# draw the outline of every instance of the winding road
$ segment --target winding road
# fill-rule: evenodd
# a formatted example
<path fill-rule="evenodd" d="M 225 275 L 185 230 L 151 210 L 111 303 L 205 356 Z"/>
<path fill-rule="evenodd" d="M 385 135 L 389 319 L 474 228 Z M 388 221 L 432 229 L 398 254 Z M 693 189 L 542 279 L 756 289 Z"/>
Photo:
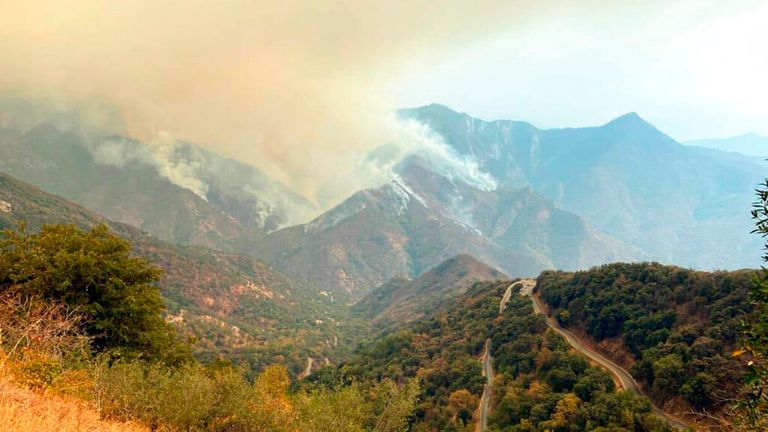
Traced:
<path fill-rule="evenodd" d="M 580 341 L 578 337 L 569 331 L 562 328 L 554 318 L 545 313 L 546 309 L 540 299 L 533 295 L 533 290 L 535 286 L 535 281 L 526 283 L 520 291 L 521 295 L 529 296 L 532 300 L 533 308 L 535 313 L 545 315 L 547 326 L 560 335 L 577 351 L 610 372 L 618 387 L 629 391 L 633 394 L 639 396 L 646 396 L 642 391 L 636 381 L 627 370 L 612 361 L 599 353 L 586 346 Z M 682 430 L 688 430 L 690 426 L 651 403 L 653 413 L 659 417 L 669 422 L 674 428 Z"/>
<path fill-rule="evenodd" d="M 475 430 L 477 432 L 485 432 L 487 428 L 487 418 L 490 406 L 490 401 L 492 390 L 493 375 L 492 358 L 490 353 L 491 341 L 489 337 L 485 343 L 483 355 L 481 359 L 482 365 L 482 376 L 486 378 L 483 391 L 478 408 L 479 414 L 478 421 Z M 508 286 L 499 304 L 499 316 L 503 313 L 507 304 L 511 297 L 513 287 L 518 284 L 522 283 L 525 289 L 530 280 L 523 280 L 512 283 Z"/>
<path fill-rule="evenodd" d="M 307 357 L 307 364 L 305 370 L 298 376 L 298 380 L 301 380 L 305 378 L 311 374 L 311 371 L 314 363 L 314 359 L 311 357 Z"/>
<path fill-rule="evenodd" d="M 482 374 L 486 379 L 484 386 L 483 393 L 480 401 L 479 410 L 480 414 L 478 423 L 476 427 L 476 431 L 483 432 L 487 429 L 487 416 L 489 411 L 493 377 L 492 359 L 490 354 L 491 340 L 489 337 L 485 343 L 484 353 L 482 359 Z"/>
<path fill-rule="evenodd" d="M 512 292 L 512 288 L 519 283 L 523 283 L 520 281 L 512 284 L 508 287 L 507 288 L 503 296 L 499 306 L 499 315 L 503 314 L 507 304 L 511 297 Z"/>

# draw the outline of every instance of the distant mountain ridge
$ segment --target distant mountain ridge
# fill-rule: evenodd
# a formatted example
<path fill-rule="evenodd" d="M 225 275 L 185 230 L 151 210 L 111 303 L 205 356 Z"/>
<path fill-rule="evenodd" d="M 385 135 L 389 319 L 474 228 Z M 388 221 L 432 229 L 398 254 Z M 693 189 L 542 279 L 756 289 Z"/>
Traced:
<path fill-rule="evenodd" d="M 508 279 L 508 276 L 468 255 L 458 255 L 443 262 L 413 280 L 398 276 L 374 290 L 354 305 L 353 310 L 368 320 L 378 323 L 385 321 L 401 325 L 417 320 L 425 316 L 432 309 L 444 301 L 465 293 L 471 286 L 473 282 L 484 282 Z"/>
<path fill-rule="evenodd" d="M 120 222 L 128 223 L 173 244 L 202 246 L 233 253 L 245 253 L 258 258 L 304 284 L 335 295 L 341 301 L 356 299 L 400 274 L 412 280 L 450 257 L 466 253 L 512 277 L 533 276 L 545 269 L 577 270 L 613 261 L 652 260 L 705 269 L 759 266 L 760 241 L 749 235 L 752 190 L 762 178 L 766 165 L 734 153 L 681 145 L 633 112 L 594 128 L 540 129 L 526 122 L 501 120 L 486 122 L 435 104 L 398 112 L 401 117 L 425 124 L 456 157 L 460 164 L 442 164 L 427 154 L 399 159 L 391 182 L 361 191 L 307 223 L 294 223 L 316 210 L 312 204 L 249 165 L 230 160 L 193 145 L 172 140 L 145 144 L 119 136 L 85 136 L 43 124 L 28 130 L 0 129 L 0 169 Z"/>
<path fill-rule="evenodd" d="M 491 175 L 501 185 L 516 187 L 528 186 L 566 209 L 583 217 L 602 232 L 642 249 L 649 259 L 706 269 L 759 266 L 760 242 L 751 235 L 750 205 L 753 200 L 753 188 L 764 178 L 764 166 L 756 162 L 741 161 L 706 153 L 680 144 L 633 112 L 598 127 L 553 129 L 539 129 L 525 122 L 500 120 L 487 122 L 435 104 L 418 108 L 401 110 L 399 116 L 424 123 L 443 138 L 445 143 L 461 155 L 477 162 L 482 171 Z"/>
<path fill-rule="evenodd" d="M 763 136 L 755 133 L 749 133 L 741 135 L 727 138 L 709 139 L 704 139 L 690 140 L 683 143 L 687 145 L 696 146 L 732 152 L 736 152 L 748 156 L 764 158 L 768 157 L 768 137 Z"/>
<path fill-rule="evenodd" d="M 578 268 L 616 260 L 637 258 L 638 251 L 597 231 L 573 213 L 561 210 L 529 189 L 500 188 L 493 191 L 484 191 L 457 180 L 450 180 L 423 167 L 414 159 L 400 164 L 398 177 L 387 185 L 358 192 L 338 206 L 306 224 L 275 231 L 257 241 L 250 253 L 308 284 L 357 297 L 399 275 L 414 278 L 445 260 L 460 254 L 469 254 L 511 276 L 533 275 L 546 268 Z"/>
<path fill-rule="evenodd" d="M 450 180 L 423 167 L 418 159 L 405 160 L 397 169 L 404 180 L 423 196 L 429 197 L 433 206 L 438 206 L 447 214 L 503 247 L 531 254 L 544 261 L 550 268 L 583 268 L 610 261 L 639 259 L 643 256 L 640 251 L 600 233 L 582 218 L 576 214 L 563 210 L 528 187 L 518 189 L 502 186 L 492 190 L 482 190 L 457 180 Z"/>
<path fill-rule="evenodd" d="M 286 225 L 294 224 L 293 215 L 311 212 L 312 204 L 249 165 L 228 159 L 191 144 L 169 140 L 151 145 L 118 136 L 93 136 L 62 130 L 47 124 L 41 124 L 24 132 L 13 129 L 0 129 L 0 170 L 91 209 L 113 220 L 130 224 L 172 243 L 213 247 L 220 250 L 237 251 L 249 240 Z"/>

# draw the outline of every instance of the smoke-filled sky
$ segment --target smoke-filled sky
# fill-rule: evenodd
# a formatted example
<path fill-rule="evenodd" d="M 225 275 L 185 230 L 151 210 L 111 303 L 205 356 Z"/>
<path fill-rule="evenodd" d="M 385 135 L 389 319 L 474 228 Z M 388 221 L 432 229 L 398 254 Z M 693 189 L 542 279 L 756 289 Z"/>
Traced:
<path fill-rule="evenodd" d="M 626 6 L 607 9 L 584 7 L 558 11 L 539 17 L 522 31 L 499 32 L 486 38 L 471 48 L 452 53 L 422 73 L 412 73 L 390 88 L 402 103 L 415 105 L 437 101 L 484 118 L 516 118 L 551 127 L 592 125 L 601 124 L 624 113 L 635 111 L 678 140 L 732 136 L 754 131 L 768 136 L 768 4 L 765 0 L 751 1 L 688 0 L 656 3 L 626 1 Z"/>
<path fill-rule="evenodd" d="M 437 101 L 486 118 L 516 117 L 547 126 L 599 124 L 628 111 L 636 111 L 679 139 L 768 131 L 768 87 L 764 82 L 768 72 L 768 7 L 758 1 L 629 1 L 391 0 L 168 1 L 154 0 L 76 1 L 0 0 L 0 92 L 4 97 L 27 98 L 65 110 L 76 110 L 90 122 L 149 142 L 159 136 L 189 140 L 262 168 L 265 172 L 325 206 L 381 179 L 379 173 L 355 165 L 367 150 L 403 136 L 385 116 L 395 108 Z"/>

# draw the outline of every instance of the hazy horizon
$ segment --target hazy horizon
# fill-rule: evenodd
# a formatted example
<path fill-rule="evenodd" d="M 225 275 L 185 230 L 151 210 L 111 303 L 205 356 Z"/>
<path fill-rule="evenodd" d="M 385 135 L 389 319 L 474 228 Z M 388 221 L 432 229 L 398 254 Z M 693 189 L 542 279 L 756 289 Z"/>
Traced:
<path fill-rule="evenodd" d="M 627 112 L 635 112 L 677 140 L 726 137 L 752 132 L 768 135 L 768 116 L 762 106 L 768 95 L 763 79 L 768 75 L 768 48 L 758 43 L 768 36 L 762 23 L 768 19 L 768 6 L 755 1 L 714 2 L 685 1 L 667 2 L 543 2 L 486 0 L 470 7 L 456 0 L 438 5 L 423 1 L 403 3 L 353 2 L 195 2 L 182 8 L 171 3 L 135 2 L 124 4 L 85 1 L 72 6 L 49 0 L 7 4 L 0 25 L 0 54 L 11 60 L 0 66 L 0 96 L 42 102 L 62 111 L 76 111 L 81 119 L 151 143 L 178 139 L 194 142 L 228 156 L 251 164 L 326 208 L 360 189 L 382 183 L 390 173 L 363 163 L 368 151 L 393 140 L 407 148 L 422 146 L 423 137 L 392 123 L 387 117 L 394 109 L 438 102 L 481 119 L 520 119 L 545 128 L 601 125 Z"/>

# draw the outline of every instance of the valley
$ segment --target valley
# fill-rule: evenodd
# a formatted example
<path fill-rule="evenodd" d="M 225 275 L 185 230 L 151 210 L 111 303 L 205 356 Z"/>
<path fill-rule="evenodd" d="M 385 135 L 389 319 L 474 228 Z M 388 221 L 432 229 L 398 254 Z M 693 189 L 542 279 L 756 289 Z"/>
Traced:
<path fill-rule="evenodd" d="M 0 201 L 7 203 L 7 211 L 0 212 L 0 229 L 16 229 L 21 222 L 32 232 L 50 224 L 73 224 L 86 230 L 102 224 L 133 243 L 135 253 L 146 258 L 165 272 L 160 282 L 167 307 L 166 318 L 188 336 L 198 338 L 194 349 L 201 358 L 210 360 L 225 357 L 256 371 L 280 357 L 296 375 L 303 370 L 307 353 L 321 357 L 331 356 L 332 347 L 324 341 L 341 336 L 343 345 L 344 336 L 338 332 L 336 322 L 343 320 L 346 313 L 333 299 L 315 292 L 252 257 L 217 251 L 203 247 L 179 246 L 168 243 L 129 225 L 111 221 L 78 205 L 0 173 Z"/>
<path fill-rule="evenodd" d="M 768 0 L 641 1 L 425 0 L 74 1 L 16 0 L 0 7 L 0 354 L 0 432 L 692 432 L 768 432 L 768 48 Z"/>
<path fill-rule="evenodd" d="M 651 431 L 717 427 L 696 413 L 728 414 L 724 400 L 738 393 L 737 381 L 745 366 L 726 360 L 727 351 L 736 347 L 736 322 L 747 315 L 746 287 L 754 271 L 708 272 L 648 263 L 649 258 L 676 261 L 685 250 L 665 241 L 698 229 L 725 245 L 736 230 L 738 190 L 761 172 L 761 163 L 709 149 L 685 149 L 634 114 L 590 130 L 542 130 L 517 122 L 484 122 L 436 105 L 402 111 L 401 116 L 416 118 L 440 132 L 447 146 L 476 162 L 497 185 L 488 188 L 418 152 L 395 161 L 392 181 L 359 192 L 305 223 L 290 223 L 313 211 L 311 204 L 249 167 L 185 143 L 174 143 L 162 163 L 192 166 L 196 184 L 169 177 L 154 153 L 119 163 L 104 159 L 105 150 L 144 154 L 144 144 L 119 137 L 87 137 L 43 125 L 25 132 L 6 129 L 0 134 L 1 166 L 32 184 L 0 172 L 0 229 L 38 231 L 49 225 L 72 224 L 85 231 L 102 225 L 133 244 L 133 252 L 164 271 L 157 285 L 165 303 L 164 320 L 188 341 L 196 362 L 231 365 L 253 380 L 272 364 L 281 364 L 297 392 L 327 392 L 357 383 L 361 391 L 393 382 L 406 396 L 409 381 L 422 386 L 408 421 L 412 432 L 455 431 L 492 431 L 531 424 L 534 430 L 559 430 L 572 421 L 591 431 L 599 425 Z M 714 189 L 699 190 L 686 178 L 663 175 L 656 186 L 612 154 L 618 143 L 636 149 L 638 160 L 657 171 L 685 170 L 684 160 L 706 168 Z M 648 204 L 650 191 L 627 193 L 624 210 L 598 203 L 616 190 L 599 190 L 607 172 L 613 184 L 641 182 L 657 192 L 671 184 L 687 189 L 694 201 L 662 195 L 659 203 Z M 692 213 L 697 221 L 685 229 L 668 224 L 664 232 L 649 230 L 639 237 L 623 229 L 643 225 L 644 211 L 626 219 L 622 212 L 634 206 L 655 206 L 656 216 L 676 220 L 681 211 Z M 580 188 L 557 187 L 555 177 L 576 175 L 559 164 L 566 146 L 583 142 L 596 153 L 577 162 L 587 177 L 575 176 Z M 754 250 L 752 239 L 737 242 L 732 254 L 716 248 L 706 250 L 691 236 L 691 245 L 709 254 L 695 265 L 716 262 L 725 267 L 750 264 L 741 258 Z M 632 412 L 631 418 L 604 413 L 608 411 Z M 721 176 L 731 176 L 732 183 L 720 185 Z M 135 201 L 141 205 L 127 209 L 121 203 Z M 499 156 L 501 143 L 510 156 Z M 194 185 L 207 184 L 203 195 Z"/>

